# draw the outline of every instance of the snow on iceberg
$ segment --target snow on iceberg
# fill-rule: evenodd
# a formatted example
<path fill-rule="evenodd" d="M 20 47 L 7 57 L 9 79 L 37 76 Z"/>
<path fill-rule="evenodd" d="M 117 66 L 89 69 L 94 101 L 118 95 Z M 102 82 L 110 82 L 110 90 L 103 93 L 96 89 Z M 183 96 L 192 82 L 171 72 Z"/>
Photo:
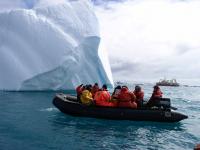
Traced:
<path fill-rule="evenodd" d="M 105 83 L 113 85 L 112 76 L 108 59 L 105 49 L 99 48 L 100 41 L 98 21 L 92 9 L 90 2 L 85 0 L 80 0 L 78 1 L 67 1 L 61 4 L 51 6 L 32 8 L 34 9 L 17 9 L 0 13 L 0 90 L 49 90 L 72 89 L 77 85 L 81 83 L 87 84 L 97 82 L 101 84 Z"/>

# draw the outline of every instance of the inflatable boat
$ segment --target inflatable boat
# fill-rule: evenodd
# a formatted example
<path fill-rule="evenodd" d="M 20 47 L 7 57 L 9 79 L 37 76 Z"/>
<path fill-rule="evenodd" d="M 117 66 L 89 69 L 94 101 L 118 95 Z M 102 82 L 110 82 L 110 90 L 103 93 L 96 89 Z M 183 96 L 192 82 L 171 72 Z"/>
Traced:
<path fill-rule="evenodd" d="M 147 121 L 168 122 L 177 122 L 187 118 L 189 117 L 185 115 L 177 112 L 176 112 L 169 108 L 165 109 L 162 107 L 158 107 L 154 108 L 146 107 L 135 109 L 128 108 L 110 107 L 104 107 L 98 106 L 92 105 L 94 106 L 89 106 L 82 104 L 78 102 L 76 97 L 74 96 L 67 95 L 63 94 L 56 94 L 55 98 L 53 99 L 53 103 L 61 112 L 74 116 L 90 117 L 97 118 L 109 119 L 118 120 L 126 120 L 143 121 Z"/>

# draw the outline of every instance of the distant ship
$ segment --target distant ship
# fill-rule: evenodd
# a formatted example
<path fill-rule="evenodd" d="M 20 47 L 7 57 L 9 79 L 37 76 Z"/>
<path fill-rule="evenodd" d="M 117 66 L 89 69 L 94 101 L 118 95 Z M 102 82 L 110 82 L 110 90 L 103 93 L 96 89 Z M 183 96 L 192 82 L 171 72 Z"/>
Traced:
<path fill-rule="evenodd" d="M 119 81 L 116 82 L 117 85 L 120 85 L 125 84 L 123 82 Z"/>
<path fill-rule="evenodd" d="M 168 80 L 164 79 L 160 79 L 160 81 L 155 84 L 158 86 L 180 86 L 179 82 L 178 84 L 176 80 L 177 79 Z"/>

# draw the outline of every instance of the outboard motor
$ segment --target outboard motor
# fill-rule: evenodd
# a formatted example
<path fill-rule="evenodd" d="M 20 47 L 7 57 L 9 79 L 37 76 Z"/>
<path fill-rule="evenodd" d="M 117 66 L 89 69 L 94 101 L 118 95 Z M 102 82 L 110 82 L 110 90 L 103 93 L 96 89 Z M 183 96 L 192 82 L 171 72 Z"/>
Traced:
<path fill-rule="evenodd" d="M 171 102 L 169 98 L 153 98 L 155 99 L 150 99 L 147 104 L 148 107 L 152 107 L 155 106 L 159 108 L 164 108 L 162 109 L 166 110 L 171 108 Z"/>

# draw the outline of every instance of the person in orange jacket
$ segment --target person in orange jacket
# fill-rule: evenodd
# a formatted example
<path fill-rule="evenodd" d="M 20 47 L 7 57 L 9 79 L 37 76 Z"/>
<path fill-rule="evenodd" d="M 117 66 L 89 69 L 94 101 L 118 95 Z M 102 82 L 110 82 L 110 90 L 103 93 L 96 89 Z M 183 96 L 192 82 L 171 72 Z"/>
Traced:
<path fill-rule="evenodd" d="M 118 107 L 124 107 L 137 108 L 137 103 L 135 101 L 136 99 L 135 95 L 131 92 L 129 90 L 127 86 L 122 86 L 122 87 L 119 97 L 118 103 Z"/>
<path fill-rule="evenodd" d="M 99 88 L 98 83 L 95 83 L 92 88 L 91 94 L 92 92 L 92 96 L 94 99 L 95 93 L 99 91 Z"/>
<path fill-rule="evenodd" d="M 155 105 L 157 102 L 158 100 L 159 102 L 160 97 L 161 99 L 163 94 L 159 86 L 155 85 L 157 86 L 152 87 L 154 88 L 152 95 L 150 99 L 147 103 L 147 106 L 151 107 Z"/>
<path fill-rule="evenodd" d="M 112 102 L 110 102 L 111 98 L 110 94 L 107 89 L 107 85 L 104 84 L 102 87 L 102 89 L 95 93 L 94 99 L 97 106 L 105 106 L 112 107 L 116 107 L 116 103 Z"/>
<path fill-rule="evenodd" d="M 133 92 L 136 97 L 136 102 L 138 107 L 141 107 L 143 103 L 144 97 L 144 92 L 140 86 L 136 85 L 135 88 L 135 90 Z"/>

